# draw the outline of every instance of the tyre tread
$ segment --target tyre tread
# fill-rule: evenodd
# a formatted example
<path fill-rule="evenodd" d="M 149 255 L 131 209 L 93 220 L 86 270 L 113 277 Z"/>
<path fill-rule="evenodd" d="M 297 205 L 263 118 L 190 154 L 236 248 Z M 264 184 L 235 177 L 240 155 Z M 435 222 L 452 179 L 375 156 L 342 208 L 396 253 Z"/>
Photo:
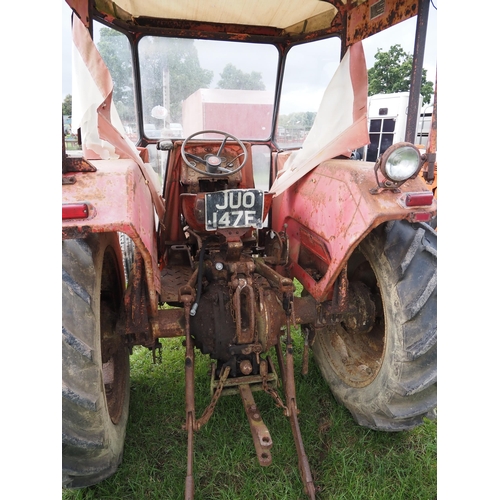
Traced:
<path fill-rule="evenodd" d="M 418 416 L 422 417 L 435 407 L 436 394 L 437 392 L 436 384 L 434 384 L 414 393 L 409 398 L 408 396 L 402 397 L 398 395 L 392 397 L 390 403 L 382 404 L 381 409 L 386 416 L 399 420 L 411 419 Z"/>
<path fill-rule="evenodd" d="M 91 297 L 87 290 L 71 277 L 67 271 L 64 268 L 62 271 L 62 280 L 68 287 L 70 289 L 90 306 L 91 304 Z"/>
<path fill-rule="evenodd" d="M 85 409 L 90 410 L 95 412 L 97 409 L 97 402 L 98 398 L 82 391 L 78 391 L 74 390 L 69 387 L 63 382 L 62 385 L 62 397 L 66 400 L 79 406 Z"/>
<path fill-rule="evenodd" d="M 391 386 L 396 393 L 404 397 L 410 396 L 419 392 L 436 383 L 437 381 L 436 352 L 436 347 L 424 355 L 411 362 L 405 362 L 401 363 L 401 376 L 399 380 L 394 382 Z"/>
<path fill-rule="evenodd" d="M 413 319 L 420 311 L 425 305 L 434 291 L 437 287 L 437 273 L 434 271 L 429 279 L 425 283 L 425 287 L 421 289 L 416 291 L 414 300 L 404 309 L 407 321 Z"/>
<path fill-rule="evenodd" d="M 63 240 L 62 291 L 63 309 L 62 342 L 63 367 L 62 374 L 62 447 L 63 451 L 62 486 L 66 488 L 80 488 L 94 485 L 113 474 L 122 460 L 123 444 L 128 413 L 128 392 L 120 423 L 115 425 L 110 419 L 102 383 L 98 327 L 100 314 L 100 275 L 108 247 L 112 248 L 118 260 L 121 255 L 116 235 L 96 234 L 84 239 Z"/>
<path fill-rule="evenodd" d="M 93 360 L 93 349 L 87 344 L 79 339 L 64 326 L 62 326 L 62 333 L 63 339 L 67 345 L 74 349 L 80 354 L 86 358 L 91 361 Z"/>
<path fill-rule="evenodd" d="M 422 240 L 425 233 L 424 228 L 419 228 L 416 232 L 411 242 L 409 247 L 406 252 L 399 266 L 402 276 L 403 276 L 414 258 L 417 252 L 420 248 L 422 244 Z"/>
<path fill-rule="evenodd" d="M 88 450 L 99 449 L 104 448 L 104 438 L 102 433 L 88 433 L 92 435 L 83 435 L 79 432 L 72 429 L 67 428 L 63 430 L 62 437 L 62 441 L 63 445 L 76 447 Z"/>
<path fill-rule="evenodd" d="M 435 321 L 418 338 L 419 331 L 413 331 L 418 329 L 418 325 L 413 322 L 407 322 L 404 326 L 404 336 L 407 343 L 405 345 L 406 358 L 409 362 L 415 360 L 430 350 L 437 342 L 437 325 Z"/>
<path fill-rule="evenodd" d="M 418 223 L 412 224 L 406 221 L 390 221 L 371 232 L 360 246 L 361 252 L 371 256 L 372 261 L 380 267 L 378 279 L 384 281 L 386 288 L 386 298 L 391 306 L 391 313 L 395 327 L 390 355 L 391 359 L 373 382 L 363 388 L 350 385 L 337 376 L 333 368 L 333 362 L 328 350 L 332 348 L 330 343 L 321 336 L 315 342 L 313 350 L 325 379 L 329 384 L 337 401 L 347 407 L 358 424 L 377 430 L 398 431 L 411 429 L 422 423 L 424 418 L 431 418 L 435 413 L 437 397 L 437 325 L 436 312 L 437 290 L 437 234 L 429 225 Z"/>

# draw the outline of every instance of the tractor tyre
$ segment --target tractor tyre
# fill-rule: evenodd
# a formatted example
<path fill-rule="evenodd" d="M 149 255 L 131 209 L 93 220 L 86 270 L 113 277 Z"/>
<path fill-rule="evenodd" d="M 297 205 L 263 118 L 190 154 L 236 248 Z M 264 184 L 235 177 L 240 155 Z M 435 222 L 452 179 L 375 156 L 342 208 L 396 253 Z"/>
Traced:
<path fill-rule="evenodd" d="M 116 234 L 92 234 L 85 239 L 63 240 L 62 245 L 62 485 L 67 488 L 79 488 L 93 485 L 112 475 L 121 463 L 128 415 L 130 384 L 129 352 L 123 340 L 115 330 L 122 302 L 124 286 L 123 267 L 119 242 Z"/>
<path fill-rule="evenodd" d="M 399 431 L 411 429 L 422 423 L 424 418 L 435 419 L 437 395 L 437 234 L 426 224 L 411 224 L 405 221 L 391 221 L 378 227 L 365 238 L 349 259 L 347 271 L 351 306 L 361 304 L 369 324 L 348 319 L 335 325 L 316 329 L 312 348 L 315 359 L 336 400 L 348 409 L 358 424 L 372 429 L 386 431 Z"/>

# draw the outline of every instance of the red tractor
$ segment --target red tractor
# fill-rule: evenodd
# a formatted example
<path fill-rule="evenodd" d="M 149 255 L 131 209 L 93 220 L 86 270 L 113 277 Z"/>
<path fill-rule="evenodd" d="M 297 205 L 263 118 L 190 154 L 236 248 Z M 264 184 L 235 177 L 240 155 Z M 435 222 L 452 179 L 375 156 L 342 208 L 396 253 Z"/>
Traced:
<path fill-rule="evenodd" d="M 309 347 L 336 400 L 347 407 L 358 424 L 385 432 L 411 429 L 436 414 L 436 289 L 437 233 L 427 224 L 437 212 L 436 201 L 420 171 L 429 159 L 409 142 L 392 145 L 375 163 L 356 161 L 350 155 L 369 141 L 366 123 L 367 81 L 362 39 L 414 15 L 425 20 L 429 1 L 394 0 L 346 2 L 317 0 L 249 2 L 177 2 L 103 2 L 66 0 L 73 11 L 73 125 L 82 149 L 78 156 L 63 149 L 62 311 L 63 353 L 63 486 L 73 488 L 93 485 L 114 473 L 121 462 L 129 405 L 129 355 L 134 345 L 159 350 L 161 338 L 185 336 L 187 468 L 186 499 L 194 498 L 193 434 L 209 419 L 221 394 L 240 394 L 246 411 L 260 464 L 269 465 L 272 437 L 259 414 L 252 393 L 265 390 L 283 409 L 292 427 L 304 489 L 309 498 L 315 498 L 315 489 L 300 431 L 294 378 L 291 327 L 300 324 L 307 356 Z M 211 404 L 200 419 L 195 411 L 194 386 L 195 348 L 213 359 Z M 302 297 L 294 296 L 297 281 L 303 286 Z M 276 351 L 277 366 L 273 363 L 269 351 Z M 322 86 L 319 100 L 316 85 Z"/>

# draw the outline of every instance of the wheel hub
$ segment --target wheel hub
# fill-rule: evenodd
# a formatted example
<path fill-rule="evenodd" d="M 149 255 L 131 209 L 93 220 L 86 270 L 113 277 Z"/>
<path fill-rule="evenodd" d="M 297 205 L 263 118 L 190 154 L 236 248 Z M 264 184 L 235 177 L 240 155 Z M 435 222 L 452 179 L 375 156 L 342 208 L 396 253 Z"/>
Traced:
<path fill-rule="evenodd" d="M 356 282 L 349 283 L 349 302 L 350 304 L 349 313 L 343 321 L 344 326 L 347 332 L 351 334 L 364 334 L 368 333 L 372 330 L 375 323 L 376 313 L 376 306 L 368 287 L 361 282 Z"/>

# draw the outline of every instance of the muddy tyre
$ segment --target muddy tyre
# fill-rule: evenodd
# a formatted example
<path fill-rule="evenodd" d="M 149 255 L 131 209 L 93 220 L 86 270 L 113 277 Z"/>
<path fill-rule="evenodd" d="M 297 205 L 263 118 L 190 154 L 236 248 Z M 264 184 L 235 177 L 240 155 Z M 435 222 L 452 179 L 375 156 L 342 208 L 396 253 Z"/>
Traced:
<path fill-rule="evenodd" d="M 62 482 L 64 487 L 77 488 L 93 485 L 113 474 L 121 462 L 128 414 L 129 394 L 129 352 L 115 330 L 124 289 L 123 270 L 118 236 L 111 234 L 92 234 L 87 239 L 67 240 L 62 241 Z"/>
<path fill-rule="evenodd" d="M 410 224 L 405 221 L 392 221 L 380 226 L 367 236 L 350 258 L 348 265 L 349 287 L 358 304 L 363 302 L 367 311 L 371 311 L 371 328 L 358 328 L 349 321 L 316 330 L 313 348 L 315 360 L 338 402 L 347 407 L 358 424 L 377 430 L 398 431 L 410 429 L 422 423 L 424 417 L 435 418 L 437 390 L 437 288 L 436 283 L 437 261 L 437 234 L 426 224 Z"/>

